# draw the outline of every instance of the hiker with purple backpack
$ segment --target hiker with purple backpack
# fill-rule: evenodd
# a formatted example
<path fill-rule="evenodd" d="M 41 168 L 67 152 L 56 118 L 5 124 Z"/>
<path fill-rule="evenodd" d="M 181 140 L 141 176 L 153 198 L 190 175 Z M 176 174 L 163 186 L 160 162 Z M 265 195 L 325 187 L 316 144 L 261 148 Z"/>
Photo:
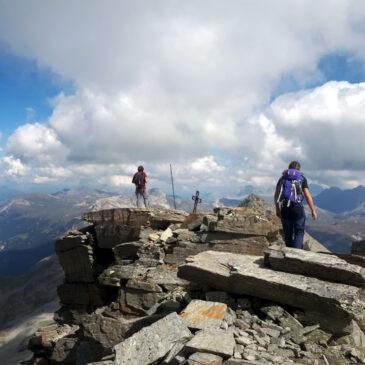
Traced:
<path fill-rule="evenodd" d="M 301 166 L 298 161 L 292 161 L 289 165 L 288 169 L 283 171 L 282 175 L 277 184 L 274 197 L 276 208 L 276 215 L 281 219 L 284 233 L 284 237 L 286 246 L 300 249 L 303 248 L 303 242 L 305 227 L 305 222 L 306 218 L 303 203 L 304 198 L 305 198 L 311 210 L 312 219 L 317 219 L 317 215 L 311 194 L 310 194 L 307 180 L 300 170 Z"/>

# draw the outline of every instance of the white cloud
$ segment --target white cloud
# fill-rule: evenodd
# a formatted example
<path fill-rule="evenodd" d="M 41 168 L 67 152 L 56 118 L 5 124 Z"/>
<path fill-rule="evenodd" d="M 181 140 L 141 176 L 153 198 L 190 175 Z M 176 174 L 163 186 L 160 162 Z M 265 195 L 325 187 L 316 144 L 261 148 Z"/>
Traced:
<path fill-rule="evenodd" d="M 23 163 L 22 163 L 20 159 L 14 158 L 14 157 L 10 155 L 11 156 L 5 156 L 2 160 L 4 167 L 5 173 L 7 176 L 17 178 L 25 175 L 27 170 Z"/>
<path fill-rule="evenodd" d="M 360 2 L 352 0 L 295 1 L 290 0 L 249 2 L 233 0 L 226 4 L 219 1 L 110 1 L 106 3 L 94 0 L 54 2 L 35 0 L 30 3 L 19 0 L 0 1 L 0 38 L 11 46 L 14 51 L 50 68 L 65 79 L 74 82 L 75 92 L 69 95 L 61 94 L 53 100 L 53 114 L 46 122 L 22 125 L 10 136 L 6 144 L 6 153 L 22 163 L 31 179 L 38 182 L 85 180 L 117 187 L 127 185 L 127 178 L 139 163 L 147 164 L 153 181 L 167 185 L 169 162 L 175 166 L 177 177 L 184 186 L 195 186 L 201 183 L 231 187 L 244 183 L 267 184 L 293 156 L 300 159 L 317 180 L 322 180 L 317 170 L 348 171 L 355 169 L 365 170 L 362 147 L 358 146 L 364 136 L 362 117 L 363 84 L 330 83 L 316 89 L 282 96 L 269 105 L 270 96 L 286 75 L 304 88 L 308 83 L 319 82 L 323 79 L 317 67 L 320 58 L 333 52 L 345 52 L 360 60 L 365 60 L 365 41 L 364 30 L 365 6 Z M 334 181 L 334 176 L 323 174 L 325 182 Z M 348 183 L 353 178 L 342 176 L 341 183 Z"/>
<path fill-rule="evenodd" d="M 65 157 L 66 150 L 65 146 L 59 141 L 55 130 L 43 124 L 37 123 L 33 124 L 26 124 L 19 127 L 16 130 L 8 139 L 7 144 L 7 152 L 12 155 L 14 155 L 24 161 L 32 161 L 37 160 L 45 162 L 55 159 L 59 162 L 61 158 Z"/>

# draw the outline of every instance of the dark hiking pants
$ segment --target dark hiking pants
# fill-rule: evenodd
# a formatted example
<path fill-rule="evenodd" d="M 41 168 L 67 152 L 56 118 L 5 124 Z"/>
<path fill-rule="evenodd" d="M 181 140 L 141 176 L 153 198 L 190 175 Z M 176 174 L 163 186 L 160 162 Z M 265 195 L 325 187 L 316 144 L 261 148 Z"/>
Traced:
<path fill-rule="evenodd" d="M 289 247 L 301 249 L 303 248 L 303 243 L 305 227 L 305 215 L 304 217 L 297 220 L 292 220 L 282 219 L 282 223 L 284 234 L 285 243 L 287 247 Z"/>

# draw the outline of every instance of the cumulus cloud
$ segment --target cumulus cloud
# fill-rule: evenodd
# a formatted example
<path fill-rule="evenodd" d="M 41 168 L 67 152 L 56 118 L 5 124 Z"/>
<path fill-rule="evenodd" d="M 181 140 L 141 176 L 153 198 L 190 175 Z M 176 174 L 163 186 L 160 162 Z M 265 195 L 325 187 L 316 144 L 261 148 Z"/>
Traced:
<path fill-rule="evenodd" d="M 22 163 L 20 159 L 14 158 L 14 157 L 10 155 L 11 156 L 5 156 L 2 160 L 4 166 L 5 174 L 10 177 L 20 177 L 25 175 L 27 170 L 23 163 Z"/>
<path fill-rule="evenodd" d="M 295 1 L 284 0 L 279 3 L 271 1 L 244 2 L 237 0 L 224 4 L 220 1 L 110 1 L 106 3 L 95 0 L 54 2 L 35 0 L 30 3 L 19 0 L 0 1 L 0 38 L 21 55 L 35 59 L 75 85 L 75 91 L 67 95 L 62 93 L 52 101 L 53 112 L 48 121 L 22 125 L 7 139 L 5 153 L 26 167 L 29 178 L 38 183 L 57 181 L 91 181 L 117 187 L 127 185 L 127 178 L 141 162 L 146 165 L 151 173 L 152 181 L 163 186 L 167 184 L 170 161 L 176 168 L 176 174 L 183 187 L 196 186 L 203 180 L 207 185 L 235 187 L 242 184 L 266 185 L 293 158 L 300 158 L 320 182 L 322 176 L 316 172 L 322 169 L 325 182 L 335 181 L 331 171 L 365 170 L 362 147 L 356 147 L 364 136 L 364 124 L 361 120 L 364 84 L 329 83 L 315 89 L 283 95 L 270 104 L 270 98 L 282 79 L 289 75 L 299 87 L 321 82 L 322 77 L 317 64 L 324 55 L 342 51 L 361 61 L 365 60 L 365 39 L 363 26 L 365 7 L 356 0 Z M 344 184 L 354 180 L 345 174 L 338 181 Z"/>
<path fill-rule="evenodd" d="M 342 185 L 353 185 L 360 184 L 365 174 L 365 146 L 364 142 L 365 132 L 365 83 L 351 84 L 347 82 L 329 82 L 314 89 L 283 95 L 276 99 L 270 106 L 265 113 L 260 115 L 257 119 L 267 137 L 261 156 L 261 164 L 277 168 L 279 164 L 283 165 L 293 159 L 300 159 L 303 166 L 317 181 L 328 184 L 335 183 Z"/>

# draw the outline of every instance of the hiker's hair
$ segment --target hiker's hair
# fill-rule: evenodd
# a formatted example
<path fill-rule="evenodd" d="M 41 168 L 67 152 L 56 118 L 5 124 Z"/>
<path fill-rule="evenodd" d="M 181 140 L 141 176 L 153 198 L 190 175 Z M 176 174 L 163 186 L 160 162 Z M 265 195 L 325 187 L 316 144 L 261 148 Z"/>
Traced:
<path fill-rule="evenodd" d="M 301 167 L 301 164 L 297 161 L 291 161 L 288 167 L 290 169 L 295 169 L 299 171 Z"/>
<path fill-rule="evenodd" d="M 138 172 L 143 172 L 144 171 L 144 167 L 142 166 L 138 166 Z"/>

